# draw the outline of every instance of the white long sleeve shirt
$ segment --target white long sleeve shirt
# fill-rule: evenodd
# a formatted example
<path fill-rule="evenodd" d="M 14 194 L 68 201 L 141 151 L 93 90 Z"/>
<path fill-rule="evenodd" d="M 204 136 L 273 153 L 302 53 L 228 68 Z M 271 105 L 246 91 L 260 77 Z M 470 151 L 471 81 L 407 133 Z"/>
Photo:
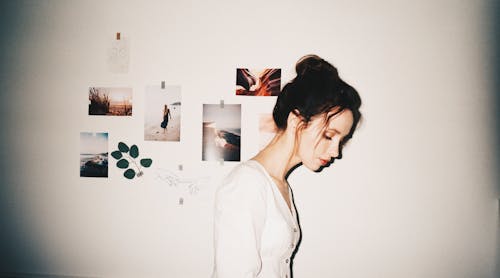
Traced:
<path fill-rule="evenodd" d="M 253 159 L 239 164 L 228 176 L 217 190 L 215 201 L 214 222 L 214 238 L 215 260 L 213 278 L 290 278 L 290 257 L 295 249 L 300 236 L 300 232 L 293 200 L 290 209 L 278 188 L 263 166 Z M 290 188 L 288 196 L 292 196 Z"/>

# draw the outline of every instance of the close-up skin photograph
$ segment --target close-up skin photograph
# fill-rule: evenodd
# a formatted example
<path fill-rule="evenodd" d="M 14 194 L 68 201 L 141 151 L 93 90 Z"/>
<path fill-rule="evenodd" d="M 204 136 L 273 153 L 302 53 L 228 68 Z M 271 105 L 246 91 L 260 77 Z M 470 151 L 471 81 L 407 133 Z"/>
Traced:
<path fill-rule="evenodd" d="M 106 0 L 0 0 L 0 126 L 0 277 L 13 278 L 324 278 L 500 278 L 500 35 L 500 0 L 457 1 L 453 0 L 392 1 L 384 0 L 240 1 Z M 241 14 L 251 7 L 259 8 L 257 13 Z"/>

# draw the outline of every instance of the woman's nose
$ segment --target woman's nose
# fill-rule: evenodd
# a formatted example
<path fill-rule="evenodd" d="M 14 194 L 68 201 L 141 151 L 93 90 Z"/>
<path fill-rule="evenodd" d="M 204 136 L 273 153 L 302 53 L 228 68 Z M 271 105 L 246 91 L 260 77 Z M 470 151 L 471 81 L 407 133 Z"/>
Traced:
<path fill-rule="evenodd" d="M 332 158 L 337 158 L 339 155 L 339 142 L 334 141 L 330 146 L 329 152 L 328 153 L 331 157 Z"/>

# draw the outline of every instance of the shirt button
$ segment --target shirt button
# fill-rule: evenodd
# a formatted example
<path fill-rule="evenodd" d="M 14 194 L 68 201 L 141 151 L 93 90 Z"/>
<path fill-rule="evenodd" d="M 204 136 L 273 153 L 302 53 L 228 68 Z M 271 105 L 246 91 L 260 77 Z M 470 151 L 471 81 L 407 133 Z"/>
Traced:
<path fill-rule="evenodd" d="M 292 243 L 290 246 L 291 249 L 292 247 L 292 249 L 296 246 Z"/>
<path fill-rule="evenodd" d="M 295 234 L 297 232 L 297 228 L 294 228 L 293 231 Z"/>
<path fill-rule="evenodd" d="M 289 263 L 289 259 L 286 259 L 286 261 L 284 261 L 288 264 Z"/>

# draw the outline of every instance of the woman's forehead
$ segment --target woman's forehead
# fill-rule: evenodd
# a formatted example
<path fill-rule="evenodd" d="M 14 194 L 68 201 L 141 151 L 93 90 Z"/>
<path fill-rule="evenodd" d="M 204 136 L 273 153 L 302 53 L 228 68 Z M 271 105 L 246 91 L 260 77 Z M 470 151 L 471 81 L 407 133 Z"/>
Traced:
<path fill-rule="evenodd" d="M 339 110 L 332 112 L 330 111 L 327 116 L 328 121 L 326 125 L 327 129 L 336 131 L 344 135 L 348 134 L 353 124 L 354 120 L 353 114 L 349 109 L 345 109 L 339 112 L 337 111 Z"/>

